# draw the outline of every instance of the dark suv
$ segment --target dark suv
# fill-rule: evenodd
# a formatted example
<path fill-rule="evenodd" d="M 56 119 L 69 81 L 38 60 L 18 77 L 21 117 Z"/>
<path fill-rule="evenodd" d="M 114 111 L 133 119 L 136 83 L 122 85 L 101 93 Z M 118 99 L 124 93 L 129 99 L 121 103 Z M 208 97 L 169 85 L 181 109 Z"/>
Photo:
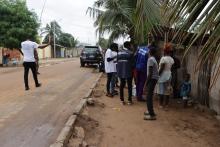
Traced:
<path fill-rule="evenodd" d="M 84 67 L 86 63 L 87 64 L 99 64 L 103 59 L 103 57 L 101 52 L 99 48 L 100 47 L 94 46 L 85 46 L 82 51 L 80 57 L 80 61 L 81 67 Z"/>

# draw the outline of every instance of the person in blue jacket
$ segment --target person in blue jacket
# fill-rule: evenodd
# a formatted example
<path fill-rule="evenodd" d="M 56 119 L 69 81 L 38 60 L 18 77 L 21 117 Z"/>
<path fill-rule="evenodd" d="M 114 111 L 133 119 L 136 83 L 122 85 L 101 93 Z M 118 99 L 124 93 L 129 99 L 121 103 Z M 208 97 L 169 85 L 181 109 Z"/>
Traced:
<path fill-rule="evenodd" d="M 136 92 L 137 100 L 140 101 L 144 101 L 143 96 L 143 90 L 147 77 L 147 67 L 148 55 L 148 51 L 149 51 L 148 47 L 144 46 L 145 47 L 139 47 L 138 52 L 137 50 L 136 61 L 136 67 L 135 65 L 137 75 L 136 86 Z"/>
<path fill-rule="evenodd" d="M 190 78 L 190 74 L 186 74 L 185 77 L 185 79 L 183 83 L 181 84 L 180 93 L 181 98 L 183 99 L 184 107 L 187 107 L 188 102 L 191 91 L 191 85 Z"/>

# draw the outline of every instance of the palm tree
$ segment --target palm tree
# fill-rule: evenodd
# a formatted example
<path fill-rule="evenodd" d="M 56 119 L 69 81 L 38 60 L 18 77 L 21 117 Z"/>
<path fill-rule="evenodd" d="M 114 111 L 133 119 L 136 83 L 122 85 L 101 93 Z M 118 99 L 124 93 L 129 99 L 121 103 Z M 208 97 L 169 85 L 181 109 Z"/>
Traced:
<path fill-rule="evenodd" d="M 153 28 L 154 24 L 160 23 L 159 22 L 159 7 L 157 7 L 156 2 L 153 0 L 97 0 L 94 4 L 94 6 L 89 8 L 88 9 L 88 13 L 89 11 L 91 17 L 95 18 L 96 20 L 94 24 L 97 28 L 97 33 L 102 36 L 105 32 L 110 33 L 110 41 L 129 35 L 131 41 L 138 43 L 144 42 L 146 34 Z"/>
<path fill-rule="evenodd" d="M 208 62 L 214 63 L 218 63 L 220 54 L 220 43 L 219 45 L 220 37 L 220 0 L 193 0 L 195 1 L 184 0 L 180 1 L 176 0 L 165 0 L 163 4 L 165 5 L 165 9 L 166 18 L 173 27 L 175 27 L 175 24 L 182 20 L 179 19 L 184 17 L 184 21 L 181 26 L 178 30 L 179 30 L 174 37 L 174 39 L 182 35 L 182 30 L 194 33 L 194 35 L 191 39 L 185 53 L 185 55 L 188 53 L 192 45 L 199 39 L 204 40 L 200 42 L 204 42 L 205 37 L 208 35 L 208 39 L 203 46 L 200 44 L 200 48 L 198 65 L 198 69 Z M 215 83 L 219 75 L 220 71 L 220 65 L 214 67 L 213 76 L 210 86 L 211 88 Z M 184 39 L 181 40 L 184 41 Z"/>
<path fill-rule="evenodd" d="M 41 29 L 41 35 L 45 35 L 45 37 L 43 41 L 43 43 L 49 42 L 49 38 L 51 39 L 50 43 L 51 46 L 53 50 L 52 51 L 52 56 L 53 54 L 55 58 L 54 45 L 54 39 L 51 38 L 54 38 L 55 36 L 55 42 L 58 42 L 59 38 L 59 37 L 61 34 L 62 33 L 61 28 L 57 22 L 55 21 L 54 21 L 50 22 L 50 23 L 46 25 L 46 27 Z"/>
<path fill-rule="evenodd" d="M 173 27 L 177 27 L 177 23 L 181 22 L 180 18 L 184 19 L 180 27 L 178 27 L 177 31 L 173 38 L 174 41 L 177 37 L 180 44 L 186 40 L 190 36 L 183 32 L 193 33 L 194 35 L 190 37 L 190 41 L 188 42 L 188 46 L 185 51 L 185 56 L 188 54 L 192 46 L 196 43 L 198 44 L 199 51 L 197 64 L 196 69 L 198 72 L 198 99 L 200 103 L 204 105 L 209 106 L 209 98 L 210 90 L 216 83 L 220 74 L 220 63 L 219 65 L 220 57 L 220 0 L 193 0 L 195 1 L 183 0 L 179 1 L 177 0 L 165 0 L 163 4 L 164 11 L 165 17 L 168 23 Z"/>

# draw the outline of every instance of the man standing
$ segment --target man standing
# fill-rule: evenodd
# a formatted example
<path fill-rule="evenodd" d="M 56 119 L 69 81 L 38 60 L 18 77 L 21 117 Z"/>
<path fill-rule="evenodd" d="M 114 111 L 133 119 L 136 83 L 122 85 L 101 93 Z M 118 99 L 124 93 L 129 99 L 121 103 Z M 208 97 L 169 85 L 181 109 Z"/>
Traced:
<path fill-rule="evenodd" d="M 115 58 L 116 60 L 117 54 L 118 53 L 114 52 L 118 50 L 118 44 L 115 43 L 111 44 L 109 50 L 108 48 L 105 54 L 105 71 L 107 74 L 107 82 L 106 86 L 107 92 L 106 96 L 111 97 L 113 97 L 115 93 L 115 85 L 114 80 L 115 82 L 114 76 L 116 72 L 116 65 L 114 61 Z"/>
<path fill-rule="evenodd" d="M 37 87 L 40 87 L 41 85 L 38 81 L 36 69 L 36 60 L 34 54 L 34 53 L 37 48 L 41 48 L 42 49 L 48 46 L 49 44 L 49 43 L 45 45 L 38 45 L 37 43 L 33 42 L 28 39 L 27 40 L 21 43 L 21 50 L 24 57 L 23 58 L 24 74 L 24 80 L 25 86 L 25 90 L 29 90 L 30 88 L 29 89 L 28 79 L 29 69 L 31 69 L 35 83 L 36 88 Z"/>
<path fill-rule="evenodd" d="M 156 60 L 157 52 L 157 51 L 156 47 L 152 46 L 149 46 L 149 52 L 150 58 L 148 59 L 147 66 L 147 79 L 146 83 L 147 89 L 147 108 L 149 110 L 144 113 L 145 116 L 144 117 L 145 120 L 156 120 L 156 115 L 153 108 L 153 100 L 154 90 L 157 83 L 159 77 L 158 64 Z"/>
<path fill-rule="evenodd" d="M 136 69 L 137 75 L 136 86 L 136 90 L 137 100 L 140 101 L 144 101 L 143 96 L 143 89 L 146 81 L 147 75 L 147 66 L 148 54 L 148 50 L 150 50 L 146 47 L 140 47 L 137 52 L 136 61 Z"/>
<path fill-rule="evenodd" d="M 133 64 L 133 54 L 131 50 L 132 50 L 132 46 L 130 42 L 125 42 L 124 44 L 124 48 L 120 51 L 119 51 L 118 55 L 117 72 L 118 76 L 120 79 L 120 98 L 123 105 L 125 104 L 124 97 L 124 90 L 126 82 L 127 82 L 128 88 L 128 105 L 131 105 L 132 103 L 132 73 L 134 65 Z"/>

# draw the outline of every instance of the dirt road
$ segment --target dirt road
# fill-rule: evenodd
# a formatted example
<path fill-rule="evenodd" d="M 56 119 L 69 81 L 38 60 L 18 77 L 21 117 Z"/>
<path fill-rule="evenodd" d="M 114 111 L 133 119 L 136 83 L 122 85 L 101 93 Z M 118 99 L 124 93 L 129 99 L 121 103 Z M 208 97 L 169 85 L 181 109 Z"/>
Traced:
<path fill-rule="evenodd" d="M 79 68 L 79 58 L 72 61 L 41 68 L 40 70 L 41 74 L 38 78 L 43 85 L 41 88 L 35 88 L 31 73 L 29 79 L 31 91 L 24 91 L 23 78 L 23 71 L 19 70 L 8 73 L 4 73 L 0 75 L 0 147 L 48 147 L 52 143 L 53 143 L 68 118 L 72 113 L 75 107 L 91 86 L 98 76 L 98 74 L 91 68 Z"/>
<path fill-rule="evenodd" d="M 93 97 L 96 102 L 94 106 L 87 107 L 82 116 L 78 119 L 77 126 L 85 128 L 85 140 L 91 147 L 220 147 L 220 123 L 212 115 L 195 110 L 192 108 L 183 109 L 182 105 L 173 102 L 168 112 L 158 108 L 158 102 L 155 100 L 155 108 L 157 115 L 157 121 L 147 121 L 143 120 L 144 114 L 143 114 L 146 109 L 146 104 L 134 101 L 134 105 L 130 106 L 126 105 L 124 106 L 120 104 L 119 97 L 109 98 L 105 96 L 105 83 L 106 79 L 104 77 L 94 91 Z M 73 138 L 70 142 L 69 147 L 73 147 L 72 142 Z"/>

